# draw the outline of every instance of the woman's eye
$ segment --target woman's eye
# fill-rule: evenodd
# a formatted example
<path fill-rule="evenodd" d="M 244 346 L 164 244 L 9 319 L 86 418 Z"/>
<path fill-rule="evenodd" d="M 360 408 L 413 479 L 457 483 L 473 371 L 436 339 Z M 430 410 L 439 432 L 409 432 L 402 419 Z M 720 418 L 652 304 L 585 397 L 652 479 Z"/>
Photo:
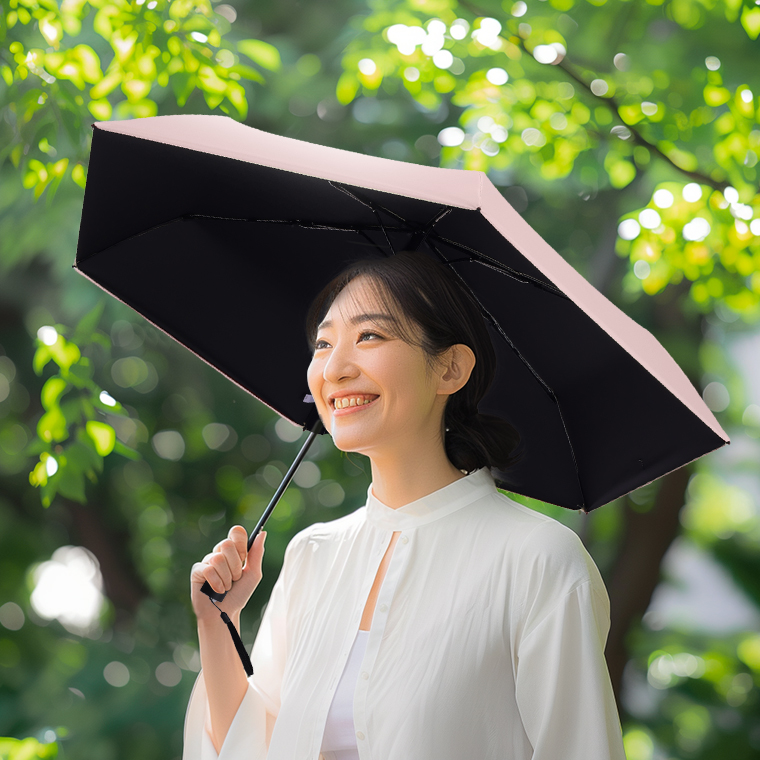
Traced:
<path fill-rule="evenodd" d="M 365 336 L 371 335 L 382 339 L 382 336 L 376 333 L 369 331 L 365 331 L 359 334 L 359 340 L 362 341 Z M 323 345 L 329 345 L 323 340 L 319 340 L 315 342 L 314 350 L 317 350 L 323 347 Z"/>

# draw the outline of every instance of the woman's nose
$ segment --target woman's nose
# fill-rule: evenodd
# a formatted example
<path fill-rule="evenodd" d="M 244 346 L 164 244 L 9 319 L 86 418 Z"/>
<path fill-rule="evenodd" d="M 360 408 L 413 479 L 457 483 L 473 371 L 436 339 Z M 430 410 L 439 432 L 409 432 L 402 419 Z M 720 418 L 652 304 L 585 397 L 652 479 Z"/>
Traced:
<path fill-rule="evenodd" d="M 323 376 L 326 381 L 333 383 L 338 383 L 342 378 L 353 377 L 359 372 L 352 353 L 351 347 L 339 341 L 338 344 L 332 349 L 323 369 Z"/>

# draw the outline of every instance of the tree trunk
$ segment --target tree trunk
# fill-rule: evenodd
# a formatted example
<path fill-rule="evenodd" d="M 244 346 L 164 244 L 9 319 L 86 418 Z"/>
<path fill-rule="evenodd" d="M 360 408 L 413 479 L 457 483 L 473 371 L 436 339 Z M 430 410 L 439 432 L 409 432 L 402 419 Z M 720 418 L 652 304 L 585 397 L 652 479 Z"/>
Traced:
<path fill-rule="evenodd" d="M 638 623 L 650 604 L 652 595 L 660 580 L 660 567 L 665 554 L 681 529 L 679 514 L 685 502 L 685 493 L 690 477 L 695 470 L 695 463 L 691 462 L 661 478 L 654 502 L 647 511 L 634 509 L 629 497 L 623 499 L 623 523 L 620 547 L 608 581 L 611 610 L 611 623 L 606 650 L 606 656 L 614 691 L 619 705 L 623 672 L 629 657 L 626 645 L 626 638 L 631 626 Z M 702 338 L 702 317 L 692 318 L 684 313 L 679 302 L 692 283 L 687 279 L 652 298 L 653 333 L 663 335 L 673 331 L 690 336 L 696 357 Z M 686 368 L 682 367 L 696 389 L 700 388 L 699 378 L 691 377 Z M 695 358 L 691 366 L 700 366 Z"/>
<path fill-rule="evenodd" d="M 104 592 L 116 609 L 118 618 L 133 618 L 141 602 L 150 592 L 138 574 L 129 556 L 127 547 L 130 539 L 128 532 L 122 530 L 116 531 L 106 525 L 97 509 L 90 505 L 83 505 L 64 498 L 58 495 L 57 500 L 64 505 L 72 520 L 73 536 L 79 545 L 83 546 L 92 552 L 99 562 L 104 584 Z"/>
<path fill-rule="evenodd" d="M 649 605 L 652 595 L 660 580 L 660 569 L 663 558 L 680 529 L 679 515 L 684 502 L 684 495 L 694 464 L 690 463 L 662 477 L 653 508 L 643 513 L 632 508 L 630 499 L 624 497 L 623 541 L 608 586 L 611 609 L 611 624 L 606 650 L 606 656 L 614 691 L 619 705 L 623 671 L 629 658 L 626 643 L 626 637 L 630 627 L 640 619 Z"/>

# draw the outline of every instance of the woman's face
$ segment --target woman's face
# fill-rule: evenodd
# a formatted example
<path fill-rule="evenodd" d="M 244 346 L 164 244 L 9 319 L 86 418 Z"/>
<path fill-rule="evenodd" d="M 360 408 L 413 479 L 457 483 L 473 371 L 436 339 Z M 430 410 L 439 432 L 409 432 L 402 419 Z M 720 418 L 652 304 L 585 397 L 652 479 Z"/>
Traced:
<path fill-rule="evenodd" d="M 334 301 L 317 332 L 313 356 L 307 375 L 309 387 L 324 426 L 331 434 L 337 448 L 373 456 L 387 450 L 402 450 L 411 443 L 422 445 L 430 444 L 434 436 L 441 438 L 443 413 L 447 396 L 436 392 L 438 385 L 435 373 L 427 373 L 423 351 L 395 337 L 381 322 L 379 327 L 361 318 L 362 313 L 387 314 L 387 309 L 375 302 L 362 277 L 357 277 L 345 287 Z M 334 393 L 341 397 L 370 396 L 372 403 L 336 411 L 331 398 Z"/>

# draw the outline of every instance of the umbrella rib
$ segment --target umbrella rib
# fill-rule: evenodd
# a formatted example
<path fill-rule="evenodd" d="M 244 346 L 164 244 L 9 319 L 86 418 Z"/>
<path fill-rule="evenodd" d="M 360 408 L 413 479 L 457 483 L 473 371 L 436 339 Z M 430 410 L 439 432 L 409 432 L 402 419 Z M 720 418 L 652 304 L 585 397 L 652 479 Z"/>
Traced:
<path fill-rule="evenodd" d="M 396 251 L 391 241 L 386 228 L 382 221 L 379 213 L 377 209 L 373 207 L 372 209 L 378 222 L 381 226 L 384 236 L 389 247 L 393 254 L 396 255 Z"/>
<path fill-rule="evenodd" d="M 466 245 L 433 233 L 433 237 L 439 242 L 443 242 L 452 247 L 468 251 L 472 255 L 469 257 L 464 257 L 446 263 L 452 263 L 461 261 L 470 260 L 474 257 L 477 262 L 481 264 L 513 278 L 525 284 L 531 284 L 544 290 L 552 294 L 570 301 L 571 299 L 559 289 L 532 276 L 518 271 Z"/>
<path fill-rule="evenodd" d="M 376 202 L 362 197 L 358 192 L 349 190 L 345 187 L 334 181 L 328 181 L 332 186 L 348 195 L 377 214 L 380 209 L 390 216 L 408 226 L 413 226 L 410 222 L 398 214 Z"/>
<path fill-rule="evenodd" d="M 462 285 L 478 305 L 482 313 L 500 334 L 520 360 L 528 369 L 544 389 L 555 405 L 563 427 L 570 451 L 582 500 L 581 509 L 585 511 L 586 498 L 580 478 L 577 461 L 573 445 L 562 413 L 561 406 L 554 392 L 536 371 L 515 345 L 492 314 L 486 308 L 462 276 L 454 267 L 450 266 L 452 262 L 446 259 L 431 240 L 427 240 L 428 245 L 450 269 L 459 280 Z M 477 262 L 489 266 L 485 262 Z M 560 293 L 563 297 L 568 298 Z"/>
<path fill-rule="evenodd" d="M 415 244 L 414 250 L 431 234 L 439 241 L 459 249 L 467 251 L 477 258 L 480 263 L 526 284 L 532 284 L 560 297 L 572 300 L 557 288 L 534 277 L 517 271 L 477 250 L 433 232 L 433 227 L 445 216 L 452 211 L 453 207 L 446 207 L 440 211 L 422 228 L 418 227 L 412 240 Z M 348 195 L 366 207 L 370 208 L 378 219 L 390 248 L 395 255 L 396 252 L 388 237 L 385 226 L 380 219 L 378 209 L 383 211 L 409 227 L 416 226 L 398 214 L 376 202 L 366 198 L 356 191 L 352 191 L 336 182 L 329 180 L 329 184 Z"/>
<path fill-rule="evenodd" d="M 370 201 L 365 201 L 341 185 L 333 181 L 329 181 L 330 185 L 343 192 L 364 205 L 369 207 L 372 211 L 381 227 L 387 243 L 394 256 L 397 253 L 389 237 L 385 226 L 382 221 L 376 204 Z M 406 223 L 406 220 L 402 220 Z"/>
<path fill-rule="evenodd" d="M 422 243 L 426 241 L 427 238 L 437 223 L 454 210 L 450 206 L 441 210 L 421 229 L 414 233 L 409 243 L 409 247 L 413 250 L 417 250 Z"/>
<path fill-rule="evenodd" d="M 81 263 L 96 255 L 106 252 L 117 245 L 121 245 L 140 236 L 144 235 L 168 225 L 180 222 L 186 219 L 212 219 L 226 221 L 236 221 L 266 223 L 273 223 L 296 226 L 306 229 L 339 231 L 344 232 L 356 232 L 366 236 L 365 230 L 376 231 L 380 229 L 408 232 L 408 229 L 397 227 L 384 227 L 381 221 L 379 225 L 349 225 L 321 224 L 299 220 L 265 219 L 259 219 L 240 217 L 227 217 L 194 213 L 182 215 L 154 225 L 119 240 L 118 242 L 84 256 L 77 258 L 77 263 Z"/>
<path fill-rule="evenodd" d="M 414 235 L 410 243 L 411 249 L 416 250 L 429 234 L 433 228 L 439 221 L 452 212 L 454 207 L 448 206 L 438 211 L 424 226 L 419 223 L 408 220 L 395 212 L 376 202 L 362 197 L 358 192 L 353 192 L 333 181 L 329 181 L 330 184 L 345 193 L 373 211 L 385 231 L 385 227 L 380 220 L 378 210 L 381 210 L 414 231 Z M 388 242 L 391 250 L 395 253 L 392 245 Z M 390 229 L 399 229 L 392 226 Z"/>
<path fill-rule="evenodd" d="M 376 242 L 368 235 L 364 229 L 360 229 L 362 230 L 357 230 L 359 233 L 361 235 L 375 248 L 384 256 L 387 256 L 387 252 Z"/>
<path fill-rule="evenodd" d="M 396 251 L 388 236 L 379 214 L 379 209 L 411 229 L 417 228 L 409 243 L 409 248 L 416 251 L 422 242 L 426 239 L 436 224 L 454 210 L 452 206 L 448 206 L 440 210 L 423 226 L 416 222 L 411 222 L 395 212 L 370 199 L 364 197 L 356 191 L 352 191 L 336 182 L 329 181 L 330 185 L 343 192 L 372 210 L 381 226 L 385 235 L 389 247 L 395 256 Z"/>
<path fill-rule="evenodd" d="M 284 219 L 261 219 L 246 217 L 226 217 L 213 215 L 194 213 L 190 213 L 163 223 L 166 224 L 184 219 L 199 218 L 215 219 L 226 221 L 240 221 L 249 222 L 282 224 L 295 226 L 299 226 L 306 229 L 321 229 L 337 231 L 347 231 L 358 232 L 364 229 L 376 230 L 384 227 L 381 221 L 378 225 L 337 225 L 334 223 L 325 224 L 297 219 L 292 220 Z M 393 230 L 404 229 L 402 228 L 392 227 Z"/>
<path fill-rule="evenodd" d="M 454 207 L 447 207 L 441 210 L 423 227 L 411 223 L 400 215 L 385 207 L 373 201 L 362 197 L 362 195 L 345 187 L 334 181 L 328 180 L 329 184 L 373 211 L 381 227 L 392 252 L 396 252 L 387 234 L 386 228 L 379 216 L 378 209 L 383 211 L 408 227 L 418 227 L 412 240 L 414 244 L 412 248 L 416 250 L 419 246 L 431 233 L 439 241 L 468 252 L 477 258 L 480 263 L 526 284 L 532 284 L 560 297 L 572 300 L 557 288 L 534 277 L 517 271 L 477 250 L 433 232 L 433 228 L 438 222 L 452 211 Z M 367 225 L 366 229 L 372 228 Z"/>

